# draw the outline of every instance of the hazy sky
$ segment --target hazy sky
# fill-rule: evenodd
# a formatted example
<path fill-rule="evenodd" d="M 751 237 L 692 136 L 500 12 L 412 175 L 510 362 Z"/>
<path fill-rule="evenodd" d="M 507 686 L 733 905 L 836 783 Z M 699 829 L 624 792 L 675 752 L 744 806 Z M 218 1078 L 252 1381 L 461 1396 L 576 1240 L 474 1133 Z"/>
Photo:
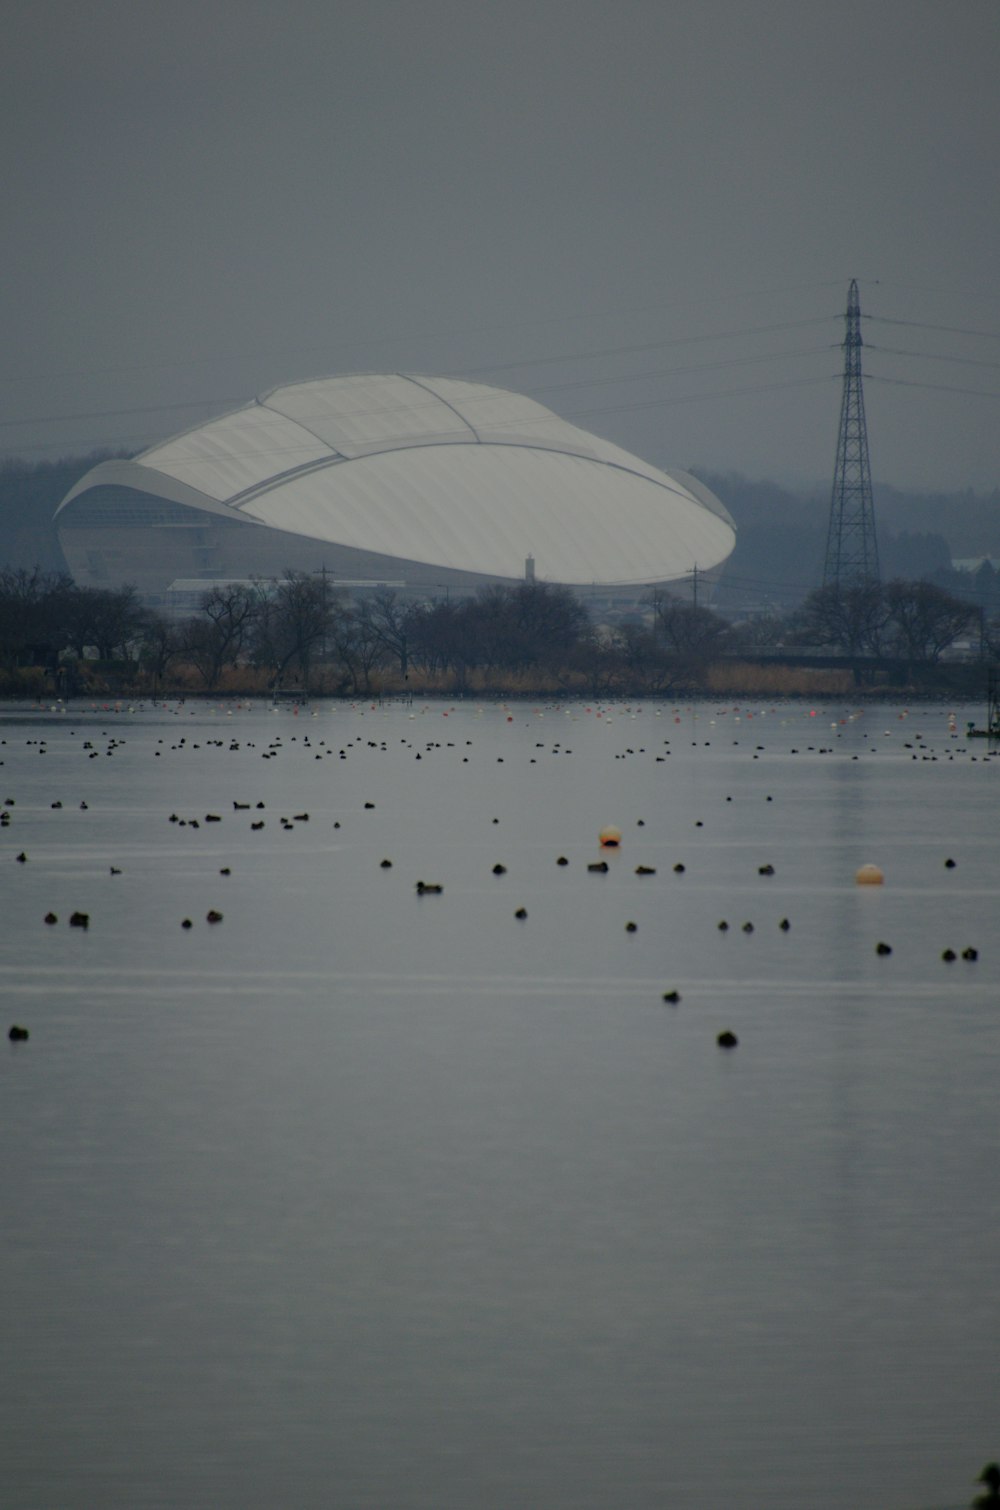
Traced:
<path fill-rule="evenodd" d="M 796 482 L 829 481 L 836 446 L 846 285 L 857 276 L 866 313 L 865 386 L 873 476 L 899 486 L 991 489 L 1000 483 L 1000 3 L 990 0 L 310 0 L 5 0 L 0 84 L 3 239 L 0 450 L 40 459 L 109 443 L 135 449 L 293 379 L 363 370 L 459 374 L 517 389 L 652 461 Z"/>

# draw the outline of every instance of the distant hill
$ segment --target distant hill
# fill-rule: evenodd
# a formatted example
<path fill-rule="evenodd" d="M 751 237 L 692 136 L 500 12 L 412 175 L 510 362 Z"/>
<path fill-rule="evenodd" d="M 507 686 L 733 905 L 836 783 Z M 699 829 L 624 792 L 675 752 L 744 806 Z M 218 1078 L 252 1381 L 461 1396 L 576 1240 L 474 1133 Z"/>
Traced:
<path fill-rule="evenodd" d="M 55 461 L 30 462 L 14 459 L 0 461 L 0 566 L 32 568 L 37 565 L 45 571 L 65 572 L 67 567 L 51 520 L 61 500 L 78 479 L 99 462 L 123 453 L 100 450 L 86 456 L 61 458 Z"/>
<path fill-rule="evenodd" d="M 738 525 L 737 545 L 727 564 L 717 594 L 717 606 L 724 612 L 740 607 L 787 607 L 820 583 L 830 511 L 830 491 L 793 492 L 774 483 L 747 479 L 739 474 L 717 474 L 698 469 L 697 476 L 724 502 Z M 951 578 L 951 558 L 1000 555 L 1000 489 L 984 495 L 967 490 L 953 494 L 904 492 L 886 485 L 874 485 L 873 492 L 882 579 Z"/>

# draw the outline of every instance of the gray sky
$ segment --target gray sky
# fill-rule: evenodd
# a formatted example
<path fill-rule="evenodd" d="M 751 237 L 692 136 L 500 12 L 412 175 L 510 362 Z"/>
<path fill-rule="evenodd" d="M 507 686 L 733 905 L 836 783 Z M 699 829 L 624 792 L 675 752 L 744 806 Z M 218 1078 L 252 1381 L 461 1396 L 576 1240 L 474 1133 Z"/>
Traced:
<path fill-rule="evenodd" d="M 311 0 L 5 0 L 0 86 L 3 240 L 0 450 L 41 459 L 106 443 L 137 448 L 293 379 L 368 369 L 459 374 L 517 389 L 651 461 L 802 482 L 830 480 L 836 440 L 846 284 L 857 276 L 866 313 L 865 387 L 873 476 L 901 487 L 987 489 L 1000 485 L 1000 89 L 1000 4 L 993 0 Z"/>

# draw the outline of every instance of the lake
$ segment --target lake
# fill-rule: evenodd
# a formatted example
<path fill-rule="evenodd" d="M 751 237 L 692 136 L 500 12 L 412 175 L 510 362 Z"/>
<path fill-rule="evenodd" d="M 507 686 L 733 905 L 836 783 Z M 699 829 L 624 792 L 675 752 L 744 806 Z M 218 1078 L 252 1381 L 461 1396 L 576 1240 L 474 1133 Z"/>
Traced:
<path fill-rule="evenodd" d="M 964 731 L 982 707 L 433 702 L 0 707 L 3 1038 L 0 1059 L 3 1248 L 2 1501 L 7 1510 L 326 1510 L 940 1510 L 969 1504 L 981 1464 L 1000 1455 L 1000 1114 L 999 759 Z M 884 886 L 856 885 L 863 863 L 881 867 Z M 599 847 L 604 824 L 622 830 L 618 849 Z"/>

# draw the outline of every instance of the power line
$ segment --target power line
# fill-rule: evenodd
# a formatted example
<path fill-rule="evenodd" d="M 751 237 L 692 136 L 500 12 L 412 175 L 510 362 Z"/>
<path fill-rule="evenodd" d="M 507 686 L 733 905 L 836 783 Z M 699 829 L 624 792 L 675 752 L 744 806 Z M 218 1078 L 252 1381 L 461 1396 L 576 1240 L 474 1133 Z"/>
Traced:
<path fill-rule="evenodd" d="M 867 373 L 868 380 L 886 385 L 905 386 L 935 391 L 953 393 L 968 396 L 975 396 L 996 399 L 1000 399 L 1000 393 L 983 390 L 972 390 L 956 386 L 927 383 L 900 378 L 889 378 Z"/>
<path fill-rule="evenodd" d="M 594 378 L 535 386 L 533 392 L 573 391 L 580 388 L 610 386 L 621 383 L 660 379 L 666 377 L 805 357 L 827 353 L 832 347 L 824 346 L 802 350 L 733 358 L 726 361 L 695 364 L 649 372 Z M 249 402 L 245 396 L 226 396 L 187 401 L 180 403 L 68 413 L 44 417 L 34 416 L 18 419 L 0 420 L 0 429 L 88 420 L 107 419 L 137 415 L 177 412 L 187 409 L 220 407 L 226 405 L 244 406 Z M 352 411 L 352 417 L 359 417 L 363 411 Z M 386 413 L 385 408 L 370 412 Z"/>
<path fill-rule="evenodd" d="M 560 383 L 532 386 L 532 392 L 572 391 L 583 388 L 607 386 L 628 382 L 657 380 L 668 377 L 792 359 L 827 354 L 833 347 L 827 345 L 790 352 L 779 352 L 756 356 L 741 357 L 719 362 L 701 363 L 624 375 L 592 378 Z"/>
<path fill-rule="evenodd" d="M 213 407 L 225 404 L 240 404 L 246 401 L 241 398 L 216 398 L 161 405 L 146 406 L 126 409 L 68 413 L 41 418 L 31 418 L 0 421 L 0 429 L 16 428 L 21 426 L 123 417 L 144 414 L 155 414 L 175 412 L 187 409 Z"/>
<path fill-rule="evenodd" d="M 719 304 L 739 300 L 755 300 L 839 286 L 839 279 L 767 288 L 695 302 L 657 304 L 598 310 L 588 309 L 581 313 L 553 316 L 543 320 L 534 319 L 455 329 L 363 336 L 366 345 L 404 344 L 413 341 L 465 339 L 472 336 L 526 329 L 542 329 L 586 320 L 590 322 L 609 319 L 619 319 L 636 314 L 665 313 L 682 307 L 685 313 L 705 307 L 716 309 Z M 52 382 L 66 378 L 117 375 L 139 372 L 165 371 L 208 366 L 221 361 L 258 362 L 281 356 L 311 356 L 358 338 L 334 334 L 322 345 L 271 348 L 255 352 L 230 353 L 180 361 L 121 364 L 98 368 L 73 368 L 47 373 L 22 373 L 0 378 L 0 383 Z M 470 369 L 470 371 L 502 369 Z"/>
<path fill-rule="evenodd" d="M 495 373 L 566 362 L 589 360 L 602 357 L 661 349 L 670 346 L 704 343 L 719 340 L 737 339 L 752 335 L 768 334 L 780 331 L 830 324 L 834 316 L 821 316 L 797 321 L 781 322 L 766 326 L 750 327 L 740 330 L 667 338 L 656 341 L 603 348 L 588 351 L 489 365 L 481 365 L 460 370 L 456 375 L 463 376 L 478 373 Z"/>
<path fill-rule="evenodd" d="M 995 369 L 1000 368 L 1000 362 L 980 359 L 884 347 L 870 343 L 866 343 L 866 350 L 885 354 L 966 365 Z"/>
<path fill-rule="evenodd" d="M 667 408 L 689 403 L 767 393 L 832 381 L 836 374 L 826 374 L 817 377 L 794 379 L 768 384 L 756 384 L 729 389 L 648 400 L 568 411 L 558 418 L 574 419 L 659 408 Z M 146 433 L 136 435 L 119 435 L 97 442 L 54 441 L 17 447 L 18 452 L 46 452 L 86 444 L 92 449 L 125 445 L 133 442 L 148 445 Z M 519 429 L 535 421 L 520 418 L 510 421 L 499 422 L 496 428 L 506 425 Z M 238 456 L 252 454 L 273 454 L 269 451 L 257 453 L 233 453 Z M 545 414 L 536 421 L 543 424 L 549 417 Z"/>
<path fill-rule="evenodd" d="M 863 315 L 864 320 L 886 324 L 953 334 L 991 339 L 1000 340 L 1000 332 L 953 327 L 875 315 Z"/>
<path fill-rule="evenodd" d="M 829 383 L 836 378 L 837 374 L 827 374 L 819 377 L 789 380 L 770 384 L 756 385 L 713 392 L 685 395 L 670 399 L 663 398 L 624 405 L 570 411 L 570 416 L 576 418 L 654 408 L 665 408 L 693 402 L 766 393 L 821 383 Z"/>

